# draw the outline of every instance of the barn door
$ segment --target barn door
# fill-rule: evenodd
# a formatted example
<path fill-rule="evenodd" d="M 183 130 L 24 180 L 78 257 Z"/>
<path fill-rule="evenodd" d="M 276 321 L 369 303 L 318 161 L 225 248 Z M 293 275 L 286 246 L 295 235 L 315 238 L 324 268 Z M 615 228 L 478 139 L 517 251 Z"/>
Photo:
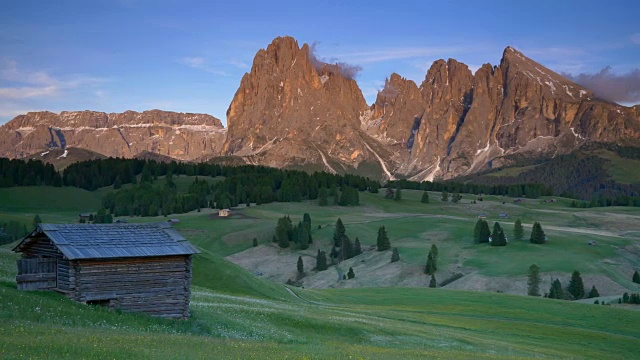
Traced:
<path fill-rule="evenodd" d="M 16 277 L 16 280 L 19 290 L 34 290 L 55 288 L 57 281 L 57 259 L 47 258 L 31 258 L 27 259 L 20 259 L 17 261 L 18 273 Z"/>

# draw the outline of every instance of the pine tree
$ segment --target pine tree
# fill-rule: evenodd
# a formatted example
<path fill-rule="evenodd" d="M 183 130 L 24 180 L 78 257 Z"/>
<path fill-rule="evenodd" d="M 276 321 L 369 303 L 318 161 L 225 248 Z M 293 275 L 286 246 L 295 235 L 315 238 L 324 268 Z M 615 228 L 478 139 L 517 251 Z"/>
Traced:
<path fill-rule="evenodd" d="M 401 188 L 399 187 L 395 190 L 394 199 L 396 201 L 400 201 L 402 199 Z"/>
<path fill-rule="evenodd" d="M 38 214 L 36 214 L 33 219 L 32 223 L 32 227 L 35 228 L 40 224 L 43 222 Z"/>
<path fill-rule="evenodd" d="M 381 226 L 378 231 L 377 244 L 377 250 L 380 251 L 385 251 L 390 249 L 390 242 L 384 226 Z"/>
<path fill-rule="evenodd" d="M 336 258 L 339 256 L 339 253 L 335 246 L 333 246 L 330 253 L 330 257 L 335 259 Z"/>
<path fill-rule="evenodd" d="M 319 189 L 318 198 L 318 205 L 321 206 L 327 206 L 328 204 L 328 192 L 326 188 L 324 187 L 323 187 Z"/>
<path fill-rule="evenodd" d="M 272 242 L 275 243 L 279 242 L 278 241 L 277 237 L 276 236 L 275 234 L 272 238 Z"/>
<path fill-rule="evenodd" d="M 522 240 L 524 235 L 524 229 L 520 220 L 521 219 L 517 219 L 514 224 L 514 240 Z"/>
<path fill-rule="evenodd" d="M 338 218 L 335 225 L 334 236 L 333 235 L 334 245 L 336 247 L 340 247 L 341 245 L 342 237 L 346 234 L 346 230 L 342 221 L 340 218 Z"/>
<path fill-rule="evenodd" d="M 530 240 L 531 243 L 538 244 L 544 244 L 546 241 L 546 237 L 539 222 L 535 222 L 532 229 Z"/>
<path fill-rule="evenodd" d="M 527 295 L 532 296 L 540 296 L 539 290 L 539 286 L 541 279 L 540 280 L 539 268 L 536 264 L 532 264 L 529 269 L 528 282 L 527 280 L 528 290 Z"/>
<path fill-rule="evenodd" d="M 585 294 L 584 284 L 579 272 L 576 269 L 573 273 L 567 291 L 576 299 L 582 299 Z"/>
<path fill-rule="evenodd" d="M 311 218 L 309 214 L 308 213 L 304 213 L 303 216 L 303 222 L 305 225 L 307 229 L 308 237 L 308 243 L 312 243 L 311 228 Z"/>
<path fill-rule="evenodd" d="M 437 263 L 438 259 L 439 251 L 436 245 L 434 244 L 431 245 L 430 251 L 435 262 Z"/>
<path fill-rule="evenodd" d="M 435 288 L 437 287 L 437 283 L 434 275 L 432 273 L 431 278 L 429 284 L 429 288 Z"/>
<path fill-rule="evenodd" d="M 345 234 L 342 238 L 340 250 L 340 255 L 339 259 L 340 261 L 352 258 L 354 254 L 353 246 L 348 236 L 346 235 Z"/>
<path fill-rule="evenodd" d="M 348 279 L 353 279 L 355 276 L 355 274 L 352 268 L 353 267 L 350 267 L 347 275 Z"/>
<path fill-rule="evenodd" d="M 448 200 L 448 196 L 449 198 L 448 192 L 444 191 L 442 191 L 442 196 L 441 200 L 444 202 L 447 202 Z"/>
<path fill-rule="evenodd" d="M 479 242 L 482 243 L 488 243 L 491 232 L 487 221 L 480 219 L 482 222 L 481 221 L 480 235 Z"/>
<path fill-rule="evenodd" d="M 559 280 L 555 279 L 551 286 L 548 294 L 548 298 L 555 299 L 564 299 L 565 297 L 564 292 L 562 288 L 562 286 Z"/>
<path fill-rule="evenodd" d="M 436 262 L 431 251 L 428 254 L 427 261 L 425 267 L 425 274 L 432 275 L 434 274 L 437 269 L 437 267 Z"/>
<path fill-rule="evenodd" d="M 636 283 L 640 284 L 640 273 L 639 275 L 638 271 L 635 271 L 632 277 L 632 281 L 635 283 Z"/>
<path fill-rule="evenodd" d="M 257 247 L 258 246 L 258 242 L 257 237 L 256 239 L 254 236 L 253 241 L 252 243 L 253 247 Z"/>
<path fill-rule="evenodd" d="M 424 203 L 429 203 L 429 196 L 427 191 L 424 191 L 422 195 L 421 202 Z"/>
<path fill-rule="evenodd" d="M 393 250 L 391 258 L 391 263 L 396 262 L 400 260 L 400 258 L 397 247 L 394 247 Z"/>
<path fill-rule="evenodd" d="M 483 220 L 482 219 L 478 219 L 474 228 L 473 239 L 474 239 L 474 243 L 480 243 L 480 237 L 482 229 L 482 224 Z"/>
<path fill-rule="evenodd" d="M 310 241 L 310 236 L 308 230 L 308 228 L 306 223 L 302 223 L 298 228 L 298 245 L 301 250 L 305 250 L 308 249 Z"/>
<path fill-rule="evenodd" d="M 622 299 L 622 303 L 629 303 L 629 295 L 626 291 L 623 295 Z"/>
<path fill-rule="evenodd" d="M 460 194 L 456 193 L 453 193 L 452 196 L 452 201 L 453 203 L 457 203 L 459 202 L 461 198 Z"/>
<path fill-rule="evenodd" d="M 601 296 L 600 295 L 594 284 L 591 289 L 588 295 L 588 298 L 593 298 Z"/>
<path fill-rule="evenodd" d="M 354 244 L 354 256 L 356 256 L 362 254 L 361 245 L 358 237 L 356 237 Z"/>
<path fill-rule="evenodd" d="M 117 176 L 114 181 L 113 185 L 113 189 L 115 190 L 120 189 L 122 185 L 122 181 L 121 181 L 119 176 Z"/>
<path fill-rule="evenodd" d="M 303 260 L 301 256 L 300 255 L 297 261 L 297 270 L 298 274 L 302 275 L 304 272 L 304 267 Z"/>
<path fill-rule="evenodd" d="M 318 252 L 316 258 L 316 268 L 318 271 L 322 271 L 327 270 L 327 261 L 326 254 L 325 252 L 318 249 Z"/>

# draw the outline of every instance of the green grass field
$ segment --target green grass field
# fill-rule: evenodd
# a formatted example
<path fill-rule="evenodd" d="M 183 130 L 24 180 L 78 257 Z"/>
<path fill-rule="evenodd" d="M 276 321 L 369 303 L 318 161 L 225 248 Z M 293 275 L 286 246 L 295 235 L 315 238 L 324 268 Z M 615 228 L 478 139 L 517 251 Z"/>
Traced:
<path fill-rule="evenodd" d="M 577 268 L 584 274 L 603 274 L 622 286 L 635 287 L 620 269 L 623 265 L 640 267 L 638 256 L 623 254 L 623 249 L 633 247 L 640 238 L 640 208 L 572 209 L 565 198 L 550 204 L 535 200 L 516 205 L 508 198 L 487 196 L 477 204 L 468 204 L 472 197 L 464 194 L 462 204 L 442 203 L 439 193 L 430 193 L 430 204 L 419 203 L 421 192 L 404 190 L 401 202 L 384 199 L 384 192 L 376 194 L 361 193 L 361 207 L 318 207 L 313 202 L 267 204 L 239 210 L 243 218 L 218 219 L 211 210 L 171 216 L 180 220 L 176 228 L 203 251 L 194 260 L 191 319 L 185 321 L 158 319 L 143 315 L 119 313 L 72 302 L 59 294 L 48 292 L 18 292 L 14 283 L 16 254 L 11 253 L 11 244 L 0 248 L 0 358 L 91 358 L 228 358 L 232 359 L 333 358 L 488 358 L 541 358 L 628 359 L 637 357 L 637 345 L 640 341 L 640 312 L 624 308 L 484 292 L 421 288 L 288 289 L 283 285 L 260 278 L 223 258 L 250 248 L 253 237 L 269 245 L 277 218 L 289 214 L 296 223 L 306 211 L 312 216 L 314 246 L 328 247 L 336 218 L 341 217 L 352 240 L 358 237 L 364 245 L 373 245 L 378 227 L 385 224 L 393 246 L 399 247 L 402 263 L 422 265 L 432 242 L 440 247 L 441 269 L 458 264 L 488 277 L 523 276 L 533 261 L 545 272 L 569 272 Z M 70 188 L 0 188 L 0 216 L 30 222 L 36 212 L 47 222 L 77 221 L 77 213 L 97 208 L 106 189 L 93 192 Z M 513 221 L 518 217 L 527 225 L 539 220 L 551 241 L 543 246 L 513 241 L 504 249 L 472 244 L 471 235 L 478 213 L 487 214 L 490 224 L 504 211 L 511 217 L 501 221 L 510 237 Z M 164 217 L 128 219 L 132 222 L 166 221 Z M 598 241 L 598 246 L 585 245 L 590 240 Z M 531 228 L 525 226 L 525 237 Z"/>

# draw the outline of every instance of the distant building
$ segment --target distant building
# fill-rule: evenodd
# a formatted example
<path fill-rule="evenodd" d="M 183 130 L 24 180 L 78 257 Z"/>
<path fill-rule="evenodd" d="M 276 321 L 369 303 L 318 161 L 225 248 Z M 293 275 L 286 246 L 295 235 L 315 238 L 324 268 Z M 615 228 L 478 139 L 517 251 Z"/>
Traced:
<path fill-rule="evenodd" d="M 169 223 L 172 224 L 180 223 L 180 220 L 175 218 L 173 218 L 166 221 Z"/>
<path fill-rule="evenodd" d="M 226 217 L 230 215 L 231 214 L 231 210 L 229 209 L 220 209 L 218 213 L 218 216 L 222 217 Z"/>
<path fill-rule="evenodd" d="M 79 221 L 85 220 L 83 221 L 85 222 L 89 222 L 93 216 L 93 214 L 91 213 L 83 213 L 79 214 Z"/>
<path fill-rule="evenodd" d="M 487 217 L 487 215 L 485 214 L 480 214 L 476 217 L 479 219 L 486 219 Z"/>
<path fill-rule="evenodd" d="M 499 218 L 504 219 L 508 218 L 508 214 L 504 213 L 500 213 L 499 216 Z"/>
<path fill-rule="evenodd" d="M 129 312 L 142 312 L 161 317 L 184 318 L 189 317 L 190 289 L 192 274 L 192 255 L 199 252 L 168 223 L 151 224 L 41 224 L 12 250 L 23 254 L 17 263 L 18 269 L 16 279 L 18 290 L 55 290 L 78 302 L 100 305 Z"/>

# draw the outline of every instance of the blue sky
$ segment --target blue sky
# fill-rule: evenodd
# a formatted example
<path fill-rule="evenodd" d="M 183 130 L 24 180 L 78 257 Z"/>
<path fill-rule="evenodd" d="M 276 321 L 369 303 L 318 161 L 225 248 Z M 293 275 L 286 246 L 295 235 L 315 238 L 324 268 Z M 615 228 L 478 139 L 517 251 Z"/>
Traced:
<path fill-rule="evenodd" d="M 277 36 L 290 35 L 302 43 L 316 43 L 316 56 L 327 61 L 344 61 L 363 68 L 356 78 L 368 102 L 372 102 L 387 76 L 394 72 L 420 83 L 433 60 L 455 58 L 474 69 L 487 62 L 498 64 L 504 47 L 510 45 L 557 72 L 594 74 L 610 65 L 609 75 L 622 79 L 640 66 L 640 1 L 445 1 L 264 1 L 184 1 L 172 0 L 56 1 L 4 0 L 0 14 L 0 124 L 21 113 L 38 110 L 93 110 L 111 112 L 154 109 L 213 114 L 226 123 L 226 111 L 244 73 L 249 71 L 255 53 Z"/>

